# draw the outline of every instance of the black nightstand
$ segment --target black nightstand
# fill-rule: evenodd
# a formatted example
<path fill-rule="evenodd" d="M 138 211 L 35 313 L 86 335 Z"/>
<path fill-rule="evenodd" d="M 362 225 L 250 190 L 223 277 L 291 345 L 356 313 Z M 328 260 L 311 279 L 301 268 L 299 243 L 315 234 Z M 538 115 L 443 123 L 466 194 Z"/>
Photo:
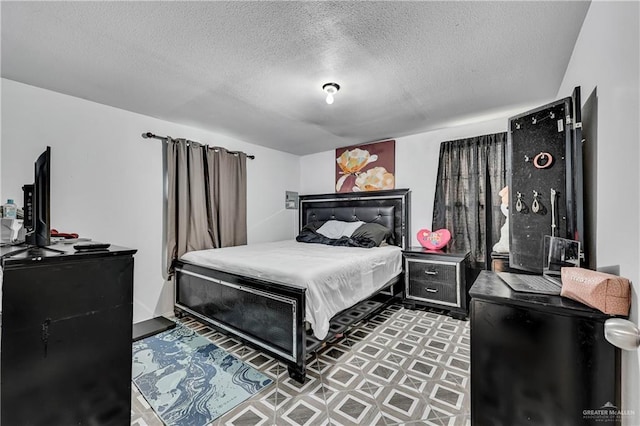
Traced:
<path fill-rule="evenodd" d="M 421 247 L 410 247 L 404 251 L 405 285 L 404 289 L 403 302 L 407 308 L 413 308 L 417 305 L 435 307 L 449 311 L 450 316 L 459 319 L 466 319 L 468 315 L 469 297 L 468 288 L 472 283 L 473 279 L 469 277 L 470 273 L 468 262 L 469 253 L 452 253 L 428 250 Z"/>

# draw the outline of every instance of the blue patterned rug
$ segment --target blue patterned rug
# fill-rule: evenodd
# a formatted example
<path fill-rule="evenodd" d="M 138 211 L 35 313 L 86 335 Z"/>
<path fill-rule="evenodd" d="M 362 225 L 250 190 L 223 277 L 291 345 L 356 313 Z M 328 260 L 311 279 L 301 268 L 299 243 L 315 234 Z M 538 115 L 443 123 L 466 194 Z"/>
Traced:
<path fill-rule="evenodd" d="M 133 381 L 152 408 L 167 425 L 194 426 L 204 426 L 273 382 L 269 378 L 199 335 L 195 332 L 178 324 L 175 328 L 133 343 Z"/>

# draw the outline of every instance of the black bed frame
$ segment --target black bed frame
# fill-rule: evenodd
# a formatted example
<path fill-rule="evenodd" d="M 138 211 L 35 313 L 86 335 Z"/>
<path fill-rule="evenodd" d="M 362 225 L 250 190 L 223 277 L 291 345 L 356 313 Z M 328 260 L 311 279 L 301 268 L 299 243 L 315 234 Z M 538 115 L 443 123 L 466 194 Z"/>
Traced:
<path fill-rule="evenodd" d="M 305 287 L 262 280 L 204 267 L 178 260 L 175 264 L 175 312 L 178 317 L 189 314 L 219 330 L 263 351 L 287 364 L 290 377 L 300 382 L 305 380 L 306 354 L 315 351 L 322 343 L 305 331 Z M 299 205 L 300 229 L 309 222 L 331 220 L 377 222 L 394 230 L 394 244 L 403 248 L 408 246 L 410 193 L 408 189 L 355 193 L 343 193 L 301 196 Z M 400 276 L 393 279 L 376 295 L 378 299 L 370 298 L 347 311 L 342 312 L 332 319 L 329 334 L 324 341 L 330 340 L 343 331 L 351 324 L 384 306 L 384 302 L 378 302 L 381 294 L 389 301 L 400 290 L 402 281 Z"/>

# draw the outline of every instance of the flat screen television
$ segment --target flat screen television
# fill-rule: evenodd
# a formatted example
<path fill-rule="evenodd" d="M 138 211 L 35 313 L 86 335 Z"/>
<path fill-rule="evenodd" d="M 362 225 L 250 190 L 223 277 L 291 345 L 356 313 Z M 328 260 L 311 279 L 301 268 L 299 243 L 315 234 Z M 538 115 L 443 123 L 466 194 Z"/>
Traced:
<path fill-rule="evenodd" d="M 32 226 L 32 230 L 27 229 L 26 242 L 30 246 L 44 247 L 50 245 L 51 241 L 50 222 L 50 179 L 51 149 L 48 145 L 46 150 L 39 156 L 35 163 L 34 182 L 31 193 L 31 210 L 33 217 L 24 221 Z M 28 195 L 25 188 L 25 208 L 28 202 Z M 26 184 L 25 187 L 30 187 Z"/>

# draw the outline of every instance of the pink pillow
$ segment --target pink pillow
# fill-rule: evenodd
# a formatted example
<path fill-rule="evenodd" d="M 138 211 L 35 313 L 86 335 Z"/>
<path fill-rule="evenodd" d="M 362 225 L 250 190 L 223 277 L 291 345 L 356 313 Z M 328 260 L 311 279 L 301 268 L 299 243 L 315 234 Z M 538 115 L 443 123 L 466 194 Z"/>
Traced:
<path fill-rule="evenodd" d="M 417 234 L 417 238 L 420 244 L 425 248 L 432 250 L 438 250 L 446 246 L 450 240 L 451 236 L 450 232 L 446 229 L 442 229 L 435 231 L 431 231 L 428 229 L 420 229 Z"/>

